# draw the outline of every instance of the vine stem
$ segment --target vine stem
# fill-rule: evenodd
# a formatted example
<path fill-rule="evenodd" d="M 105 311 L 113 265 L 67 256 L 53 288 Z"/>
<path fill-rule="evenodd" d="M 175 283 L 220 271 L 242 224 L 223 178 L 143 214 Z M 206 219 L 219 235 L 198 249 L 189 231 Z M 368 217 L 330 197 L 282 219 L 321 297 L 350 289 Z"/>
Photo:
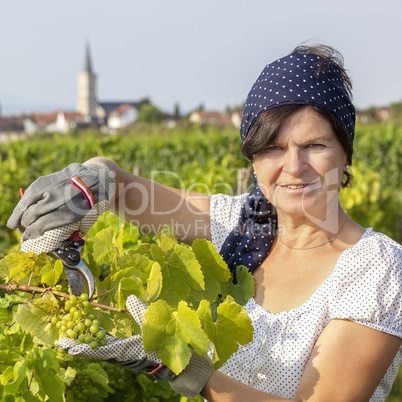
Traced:
<path fill-rule="evenodd" d="M 35 370 L 33 369 L 31 378 L 28 384 L 27 383 L 27 387 L 28 391 L 29 391 L 32 384 L 33 379 L 35 374 Z M 28 383 L 28 378 L 27 381 Z"/>
<path fill-rule="evenodd" d="M 4 290 L 10 292 L 21 291 L 29 293 L 44 293 L 49 292 L 56 296 L 67 298 L 70 298 L 71 295 L 55 290 L 51 288 L 47 288 L 37 287 L 29 285 L 21 285 L 15 284 L 8 283 L 4 284 L 0 284 L 0 290 Z M 91 305 L 105 309 L 119 312 L 131 316 L 131 314 L 127 311 L 114 307 L 101 304 L 100 303 L 90 302 Z"/>
<path fill-rule="evenodd" d="M 34 264 L 29 278 L 28 285 L 32 284 L 31 283 L 32 279 L 36 265 L 37 261 L 35 259 Z"/>

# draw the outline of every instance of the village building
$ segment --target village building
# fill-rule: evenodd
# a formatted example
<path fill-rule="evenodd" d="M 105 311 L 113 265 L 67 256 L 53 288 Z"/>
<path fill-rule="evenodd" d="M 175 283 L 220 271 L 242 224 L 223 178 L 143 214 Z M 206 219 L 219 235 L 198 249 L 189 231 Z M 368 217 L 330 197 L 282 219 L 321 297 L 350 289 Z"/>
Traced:
<path fill-rule="evenodd" d="M 76 111 L 57 110 L 49 113 L 35 113 L 10 117 L 0 117 L 0 142 L 21 139 L 36 133 L 51 133 L 56 132 L 64 134 L 72 130 L 79 130 L 91 127 L 97 128 L 104 132 L 114 133 L 132 127 L 138 119 L 140 103 L 132 100 L 112 101 L 102 101 L 98 99 L 97 90 L 98 75 L 94 71 L 89 43 L 85 47 L 83 69 L 77 75 L 77 88 Z M 189 115 L 189 122 L 196 124 L 210 124 L 220 128 L 230 124 L 240 128 L 241 116 L 241 111 L 222 113 L 215 111 L 195 111 Z M 176 122 L 169 114 L 161 112 L 168 127 L 175 128 Z"/>
<path fill-rule="evenodd" d="M 89 45 L 88 43 L 85 50 L 83 70 L 77 74 L 77 112 L 81 114 L 85 121 L 96 121 L 100 126 L 105 125 L 113 130 L 128 127 L 136 121 L 138 114 L 138 102 L 132 101 L 122 101 L 118 102 L 104 101 L 99 101 L 97 95 L 97 76 L 94 72 Z"/>

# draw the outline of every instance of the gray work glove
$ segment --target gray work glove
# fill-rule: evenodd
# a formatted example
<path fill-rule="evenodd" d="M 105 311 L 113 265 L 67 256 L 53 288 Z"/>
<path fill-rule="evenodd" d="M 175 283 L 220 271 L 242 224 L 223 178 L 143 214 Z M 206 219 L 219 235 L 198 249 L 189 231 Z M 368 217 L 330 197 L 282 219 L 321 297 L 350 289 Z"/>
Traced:
<path fill-rule="evenodd" d="M 142 335 L 137 335 L 124 339 L 116 338 L 108 334 L 105 338 L 109 343 L 105 346 L 101 346 L 94 350 L 87 344 L 83 344 L 77 345 L 77 341 L 69 338 L 62 338 L 58 343 L 59 348 L 67 351 L 72 356 L 82 357 L 106 361 L 111 364 L 118 365 L 126 369 L 136 372 L 146 372 L 160 381 L 169 381 L 172 389 L 188 398 L 193 398 L 199 394 L 212 373 L 211 361 L 208 357 L 198 355 L 192 351 L 192 357 L 188 366 L 177 376 L 167 367 L 163 364 L 155 351 L 146 354 L 142 342 Z M 147 306 L 135 296 L 128 296 L 126 303 L 127 308 L 139 325 L 142 326 L 143 316 Z"/>
<path fill-rule="evenodd" d="M 113 172 L 100 162 L 94 162 L 83 165 L 74 163 L 59 172 L 40 177 L 30 185 L 15 208 L 7 223 L 10 229 L 18 229 L 23 233 L 21 241 L 22 245 L 22 251 L 40 254 L 52 251 L 61 246 L 64 240 L 68 240 L 71 234 L 78 230 L 81 236 L 84 236 L 96 221 L 99 215 L 108 210 L 110 198 L 114 195 L 116 186 Z"/>

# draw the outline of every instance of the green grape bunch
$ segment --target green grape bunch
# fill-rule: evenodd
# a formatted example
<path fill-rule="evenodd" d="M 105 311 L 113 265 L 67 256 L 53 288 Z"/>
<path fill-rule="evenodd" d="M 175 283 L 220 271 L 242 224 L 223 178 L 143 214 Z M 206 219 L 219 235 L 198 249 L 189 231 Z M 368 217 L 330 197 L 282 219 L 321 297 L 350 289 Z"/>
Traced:
<path fill-rule="evenodd" d="M 84 293 L 78 297 L 73 295 L 64 302 L 64 306 L 60 311 L 59 315 L 52 317 L 51 324 L 56 326 L 59 330 L 60 338 L 65 337 L 73 339 L 77 339 L 77 344 L 88 343 L 91 349 L 95 349 L 99 346 L 104 346 L 107 344 L 106 335 L 106 331 L 100 327 L 100 321 L 96 319 L 95 315 L 91 313 L 89 309 L 90 305 L 87 294 Z"/>
<path fill-rule="evenodd" d="M 109 385 L 113 387 L 114 389 L 119 390 L 124 390 L 127 385 L 129 382 L 129 378 L 125 378 L 126 376 L 129 377 L 131 373 L 122 368 L 123 367 L 109 365 L 105 368 L 109 378 Z"/>
<path fill-rule="evenodd" d="M 93 387 L 93 383 L 85 374 L 78 371 L 71 386 L 68 390 L 67 397 L 67 401 L 87 401 L 90 393 L 90 387 Z"/>
<path fill-rule="evenodd" d="M 98 266 L 100 274 L 99 279 L 102 281 L 108 277 L 110 275 L 111 271 L 111 266 L 108 264 L 107 264 L 101 263 L 103 264 L 98 264 Z"/>

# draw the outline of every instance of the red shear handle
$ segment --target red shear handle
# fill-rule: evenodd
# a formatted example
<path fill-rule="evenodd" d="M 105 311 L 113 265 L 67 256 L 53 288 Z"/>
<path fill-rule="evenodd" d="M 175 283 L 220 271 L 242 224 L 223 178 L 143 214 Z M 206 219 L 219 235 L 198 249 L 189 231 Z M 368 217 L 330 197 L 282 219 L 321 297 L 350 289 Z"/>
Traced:
<path fill-rule="evenodd" d="M 70 240 L 73 241 L 83 241 L 83 240 L 79 234 L 79 231 L 76 231 L 70 236 Z"/>

